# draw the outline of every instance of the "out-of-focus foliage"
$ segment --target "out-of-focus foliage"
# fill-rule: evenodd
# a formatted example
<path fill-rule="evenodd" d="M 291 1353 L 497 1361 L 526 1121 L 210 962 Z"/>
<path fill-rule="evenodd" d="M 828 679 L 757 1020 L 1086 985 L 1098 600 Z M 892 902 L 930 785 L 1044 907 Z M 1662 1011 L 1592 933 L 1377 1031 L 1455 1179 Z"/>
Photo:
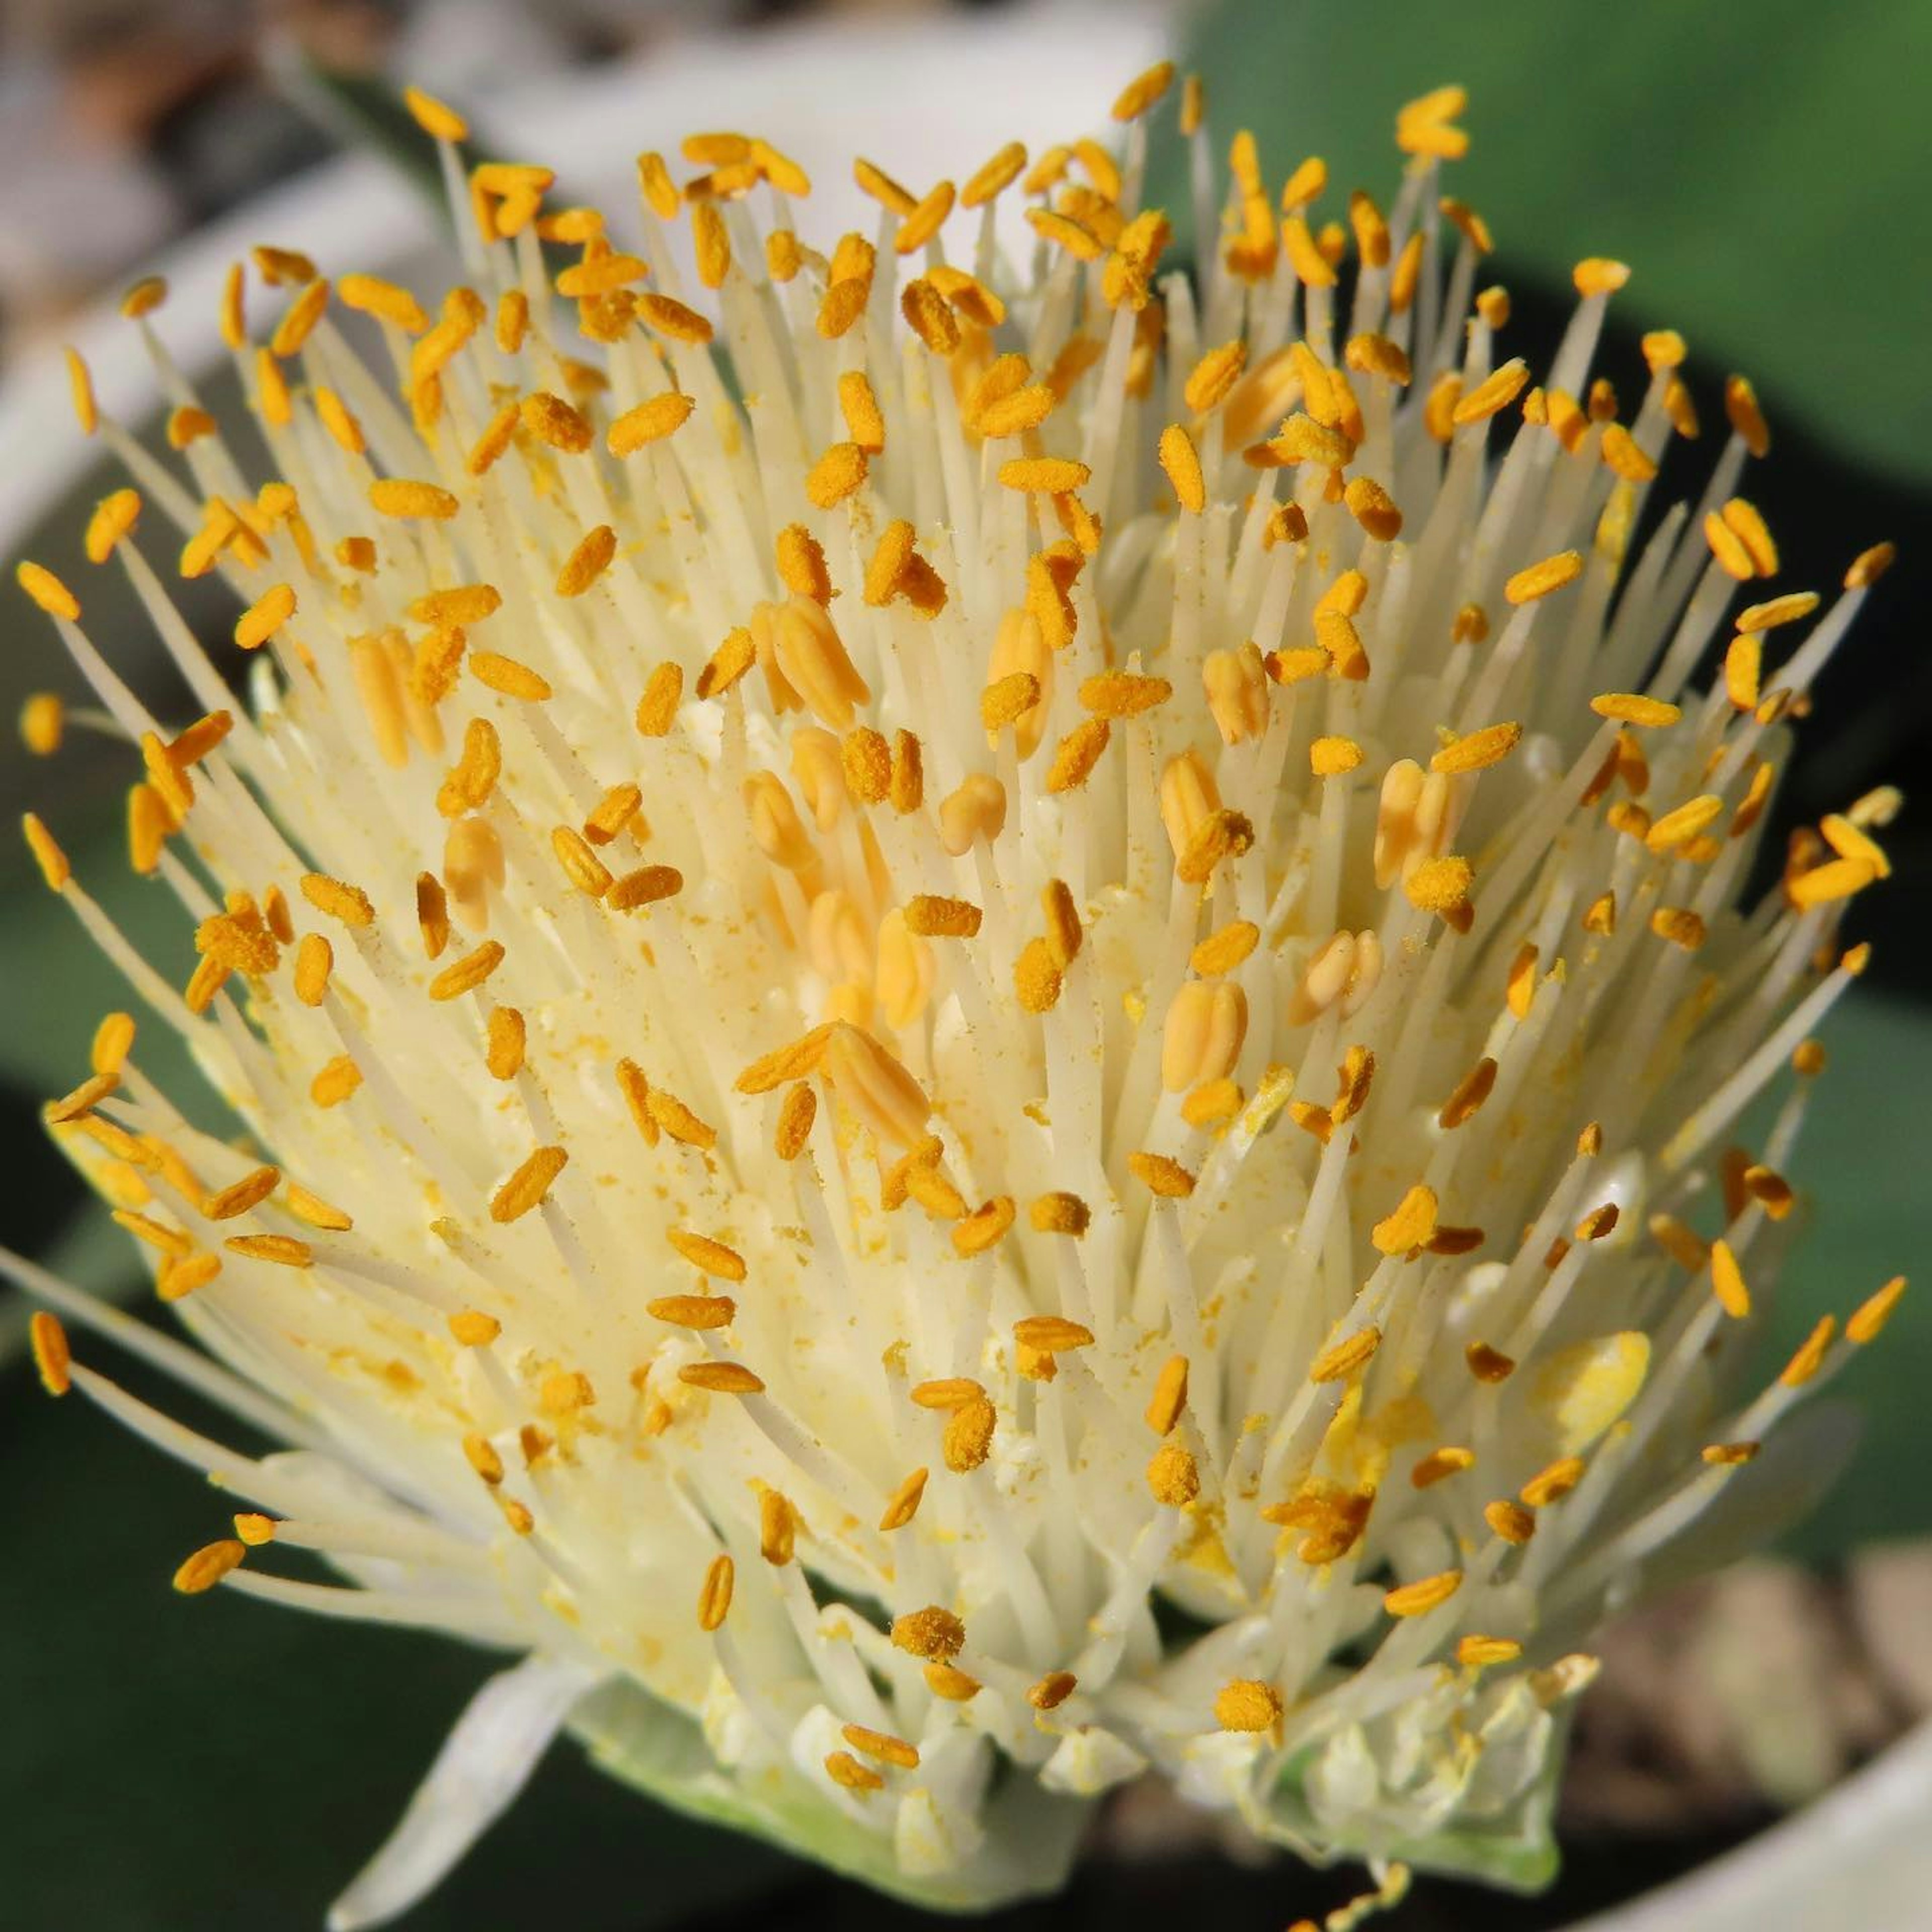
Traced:
<path fill-rule="evenodd" d="M 1449 81 L 1469 88 L 1470 153 L 1453 166 L 1454 190 L 1485 214 L 1506 261 L 1564 286 L 1575 258 L 1598 254 L 1628 260 L 1636 272 L 1621 305 L 1649 324 L 1679 326 L 1705 358 L 1732 359 L 1756 381 L 1774 416 L 1801 419 L 1839 448 L 1921 479 L 1932 475 L 1932 391 L 1922 365 L 1932 333 L 1932 199 L 1925 193 L 1932 134 L 1924 96 L 1932 68 L 1932 8 L 1915 0 L 1228 0 L 1205 10 L 1190 61 L 1209 79 L 1210 122 L 1218 140 L 1252 128 L 1275 181 L 1306 154 L 1323 155 L 1341 196 L 1358 185 L 1382 198 L 1394 180 L 1393 115 L 1401 102 Z"/>

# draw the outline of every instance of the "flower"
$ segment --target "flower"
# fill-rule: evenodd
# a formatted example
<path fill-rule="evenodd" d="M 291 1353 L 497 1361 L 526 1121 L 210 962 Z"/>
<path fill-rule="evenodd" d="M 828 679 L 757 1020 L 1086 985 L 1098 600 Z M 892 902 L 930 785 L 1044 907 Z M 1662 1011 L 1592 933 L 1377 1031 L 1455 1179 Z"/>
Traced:
<path fill-rule="evenodd" d="M 1165 67 L 1120 98 L 1124 151 L 1005 148 L 964 187 L 918 194 L 861 160 L 878 238 L 817 251 L 791 226 L 809 183 L 762 141 L 707 134 L 681 186 L 659 155 L 640 160 L 641 252 L 584 208 L 547 211 L 540 168 L 459 170 L 460 118 L 412 98 L 454 188 L 473 283 L 432 314 L 412 293 L 258 250 L 260 278 L 287 291 L 265 345 L 251 348 L 238 268 L 224 311 L 270 454 L 272 480 L 248 482 L 210 416 L 184 398 L 169 421 L 190 482 L 98 412 L 76 363 L 82 424 L 130 470 L 94 514 L 206 713 L 178 732 L 150 716 L 87 640 L 78 598 L 50 572 L 21 566 L 142 772 L 129 799 L 130 855 L 195 921 L 191 974 L 145 961 L 74 878 L 52 835 L 29 818 L 49 883 L 244 1127 L 190 1119 L 141 1075 L 129 1016 L 103 1023 L 90 1076 L 48 1111 L 54 1132 L 146 1247 L 157 1288 L 206 1354 L 114 1316 L 17 1258 L 10 1272 L 291 1445 L 265 1458 L 194 1436 L 74 1358 L 53 1313 L 34 1328 L 44 1378 L 78 1389 L 249 1506 L 176 1577 L 328 1614 L 439 1628 L 518 1654 L 464 1714 L 396 1834 L 337 1904 L 340 1928 L 406 1906 L 502 1808 L 561 1726 L 670 1803 L 767 1833 L 878 1885 L 957 1907 L 1057 1883 L 1097 1796 L 1149 1770 L 1306 1856 L 1367 1858 L 1387 1892 L 1406 1862 L 1526 1882 L 1547 1872 L 1548 1799 L 1591 1629 L 1666 1568 L 1720 1552 L 1811 1493 L 1838 1443 L 1830 1419 L 1776 1426 L 1868 1342 L 1904 1287 L 1827 1320 L 1767 1390 L 1737 1393 L 1754 1311 L 1796 1228 L 1786 1168 L 1821 1052 L 1810 1036 L 1865 958 L 1834 940 L 1849 898 L 1887 871 L 1875 793 L 1793 841 L 1781 880 L 1754 909 L 1738 904 L 1792 724 L 1890 554 L 1868 551 L 1828 609 L 1808 590 L 1733 615 L 1718 681 L 1690 683 L 1741 587 L 1778 574 L 1775 542 L 1736 490 L 1769 434 L 1748 383 L 1726 395 L 1731 434 L 1694 514 L 1647 507 L 1672 437 L 1696 434 L 1675 334 L 1645 338 L 1650 378 L 1627 423 L 1607 381 L 1588 378 L 1619 263 L 1579 265 L 1579 305 L 1546 379 L 1497 356 L 1508 303 L 1474 291 L 1487 230 L 1438 166 L 1461 151 L 1460 89 L 1404 110 L 1400 188 L 1310 226 L 1322 164 L 1304 164 L 1276 215 L 1250 137 L 1238 136 L 1223 238 L 1190 280 L 1162 268 L 1168 224 L 1138 203 Z M 183 574 L 219 573 L 244 606 L 251 704 L 236 706 L 136 542 L 153 512 L 181 527 Z M 1202 235 L 1216 233 L 1198 86 L 1179 94 Z M 1010 263 L 992 211 L 1027 199 L 1032 261 Z M 322 1585 L 278 1573 L 278 1548 L 316 1550 L 341 1574 Z M 1729 1139 L 1746 1107 L 1775 1099 L 1751 1153 Z M 26 722 L 51 751 L 62 721 L 45 700 Z M 338 316 L 357 312 L 379 339 L 358 353 Z"/>

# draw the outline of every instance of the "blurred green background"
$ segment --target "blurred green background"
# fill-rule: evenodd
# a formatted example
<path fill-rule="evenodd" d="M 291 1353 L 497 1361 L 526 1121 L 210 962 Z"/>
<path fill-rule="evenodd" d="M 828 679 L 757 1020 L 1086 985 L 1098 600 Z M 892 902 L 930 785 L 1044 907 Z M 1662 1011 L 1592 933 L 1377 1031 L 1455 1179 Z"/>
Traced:
<path fill-rule="evenodd" d="M 1667 322 L 1690 339 L 1692 386 L 1708 424 L 1730 368 L 1756 380 L 1778 439 L 1745 486 L 1780 536 L 1788 586 L 1829 587 L 1857 549 L 1891 536 L 1906 552 L 1825 686 L 1784 812 L 1811 818 L 1887 776 L 1912 787 L 1932 748 L 1932 692 L 1922 636 L 1928 577 L 1911 548 L 1932 523 L 1932 388 L 1917 364 L 1932 340 L 1932 218 L 1925 192 L 1932 7 L 1851 0 L 1827 10 L 1790 0 L 1541 4 L 1233 0 L 1173 11 L 1172 32 L 1207 75 L 1216 136 L 1252 126 L 1273 179 L 1307 152 L 1324 155 L 1337 188 L 1392 184 L 1391 122 L 1400 102 L 1446 79 L 1469 86 L 1473 148 L 1453 184 L 1489 218 L 1516 309 L 1511 343 L 1534 358 L 1560 328 L 1574 259 L 1613 254 L 1636 266 L 1600 359 L 1614 380 L 1639 380 L 1638 331 Z M 182 1600 L 166 1584 L 173 1564 L 221 1520 L 220 1499 L 79 1406 L 41 1402 L 16 1354 L 0 1368 L 0 1446 L 10 1479 L 0 1524 L 0 1647 L 8 1742 L 0 1751 L 0 1923 L 22 1932 L 236 1932 L 318 1924 L 326 1900 L 386 1832 L 487 1660 L 430 1638 L 326 1627 L 226 1598 Z M 914 1918 L 771 1852 L 667 1817 L 598 1778 L 566 1746 L 451 1884 L 406 1922 L 412 1930 L 568 1922 L 586 1932 L 749 1924 L 885 1928 Z M 1826 1033 L 1832 1054 L 1798 1164 L 1816 1224 L 1782 1286 L 1764 1346 L 1774 1364 L 1824 1309 L 1841 1312 L 1888 1274 L 1914 1266 L 1928 1226 L 1924 1096 L 1932 1088 L 1932 988 L 1924 972 L 1925 818 L 1910 811 L 1887 839 L 1906 877 L 1859 912 L 1879 947 L 1874 972 Z M 0 1236 L 99 1287 L 126 1274 L 120 1237 L 78 1197 L 34 1118 L 38 1101 L 80 1076 L 94 1022 L 123 992 L 8 842 L 0 850 L 1 1137 L 8 1156 Z M 1828 1567 L 1860 1544 L 1932 1532 L 1921 1462 L 1932 1305 L 1921 1294 L 1839 1386 L 1867 1412 L 1868 1440 L 1850 1480 L 1790 1546 Z M 160 889 L 128 879 L 118 860 L 123 770 L 106 751 L 79 743 L 54 766 L 32 768 L 10 740 L 0 764 L 8 809 L 50 798 L 82 870 L 134 938 L 176 958 L 185 941 Z M 1352 1881 L 1181 1862 L 1151 1875 L 1086 1872 L 1064 1906 L 1004 1916 L 1001 1924 L 1112 1925 L 1167 1904 L 1228 1927 L 1270 1926 L 1346 1894 Z M 1702 1856 L 1706 1842 L 1661 1840 L 1637 1852 L 1580 1847 L 1559 1892 L 1545 1901 L 1481 1903 L 1449 1887 L 1426 1888 L 1391 1924 L 1547 1928 Z M 0 709 L 42 684 L 74 691 L 38 618 L 15 602 L 0 668 Z M 64 534 L 35 550 L 60 566 L 77 554 L 79 518 L 104 482 L 67 506 Z M 1021 36 L 1017 9 L 977 8 L 985 33 Z M 10 45 L 0 23 L 0 141 Z M 568 51 L 609 53 L 592 34 Z"/>

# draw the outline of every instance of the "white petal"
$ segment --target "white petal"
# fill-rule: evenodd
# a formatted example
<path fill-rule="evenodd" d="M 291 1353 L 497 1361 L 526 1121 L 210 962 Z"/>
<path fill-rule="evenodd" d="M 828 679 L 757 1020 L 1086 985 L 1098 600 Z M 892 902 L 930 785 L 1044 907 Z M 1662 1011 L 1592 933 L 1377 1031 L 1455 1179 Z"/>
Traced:
<path fill-rule="evenodd" d="M 352 1932 L 387 1923 L 428 1894 L 518 1796 L 572 1707 L 596 1678 L 584 1664 L 533 1654 L 486 1682 L 465 1708 L 392 1834 L 333 1905 L 327 1917 L 328 1932 Z"/>

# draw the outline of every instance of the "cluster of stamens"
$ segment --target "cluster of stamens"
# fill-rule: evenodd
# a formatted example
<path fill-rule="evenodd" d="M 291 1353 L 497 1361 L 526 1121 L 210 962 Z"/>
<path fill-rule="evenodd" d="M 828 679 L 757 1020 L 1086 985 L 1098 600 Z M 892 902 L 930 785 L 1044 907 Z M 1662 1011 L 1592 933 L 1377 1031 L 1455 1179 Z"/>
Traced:
<path fill-rule="evenodd" d="M 1644 338 L 1648 380 L 1628 412 L 1589 376 L 1606 305 L 1626 272 L 1581 263 L 1580 303 L 1546 379 L 1496 356 L 1509 308 L 1481 217 L 1438 190 L 1463 144 L 1457 89 L 1405 108 L 1385 212 L 1360 192 L 1318 223 L 1318 160 L 1268 190 L 1253 140 L 1234 143 L 1223 204 L 1196 84 L 1179 89 L 1198 260 L 1172 267 L 1169 226 L 1142 202 L 1148 129 L 1174 76 L 1156 69 L 1116 106 L 1119 152 L 1002 149 L 963 189 L 856 168 L 878 222 L 822 254 L 793 226 L 798 166 L 758 138 L 706 134 L 640 160 L 636 253 L 589 208 L 555 208 L 542 168 L 490 162 L 464 172 L 460 119 L 413 95 L 459 214 L 471 280 L 432 312 L 400 286 L 264 248 L 253 264 L 281 306 L 264 342 L 238 266 L 224 329 L 274 479 L 252 484 L 161 347 L 153 281 L 124 304 L 159 366 L 178 465 L 98 412 L 75 360 L 81 424 L 132 476 L 87 532 L 88 556 L 117 562 L 204 714 L 179 730 L 152 716 L 82 628 L 80 599 L 51 572 L 21 566 L 99 700 L 94 723 L 139 752 L 128 844 L 193 921 L 193 964 L 144 959 L 85 891 L 51 832 L 26 831 L 48 885 L 190 1045 L 248 1137 L 190 1119 L 142 1075 L 134 1022 L 110 1015 L 52 1130 L 148 1253 L 157 1290 L 208 1355 L 123 1334 L 301 1453 L 248 1457 L 189 1432 L 74 1361 L 51 1314 L 35 1319 L 50 1388 L 77 1387 L 249 1506 L 176 1580 L 529 1653 L 560 1721 L 611 1687 L 690 1735 L 703 1766 L 673 1801 L 721 1808 L 878 1881 L 952 1902 L 1050 1884 L 1064 1868 L 1084 1801 L 1149 1768 L 1311 1854 L 1429 1856 L 1501 1869 L 1543 1841 L 1556 1714 L 1588 1679 L 1576 1645 L 1731 1486 L 1789 1406 L 1873 1338 L 1904 1286 L 1826 1320 L 1767 1390 L 1730 1393 L 1794 1199 L 1785 1170 L 1830 1004 L 1862 968 L 1834 940 L 1847 902 L 1888 870 L 1875 793 L 1792 840 L 1780 883 L 1738 908 L 1791 723 L 1890 553 L 1865 553 L 1830 607 L 1786 591 L 1732 611 L 1740 587 L 1777 576 L 1764 519 L 1736 492 L 1769 434 L 1747 382 L 1702 499 L 1646 508 L 1666 444 L 1700 431 L 1674 334 Z M 218 574 L 243 605 L 226 651 L 205 652 L 136 539 L 172 524 L 183 577 Z M 278 1574 L 256 1552 L 322 1552 L 341 1580 Z M 110 1318 L 76 1290 L 9 1264 L 70 1316 Z M 22 722 L 37 752 L 69 721 L 38 698 Z M 1767 1090 L 1778 1098 L 1760 1145 L 1730 1136 Z M 999 211 L 1024 201 L 1024 262 L 1000 242 Z"/>

